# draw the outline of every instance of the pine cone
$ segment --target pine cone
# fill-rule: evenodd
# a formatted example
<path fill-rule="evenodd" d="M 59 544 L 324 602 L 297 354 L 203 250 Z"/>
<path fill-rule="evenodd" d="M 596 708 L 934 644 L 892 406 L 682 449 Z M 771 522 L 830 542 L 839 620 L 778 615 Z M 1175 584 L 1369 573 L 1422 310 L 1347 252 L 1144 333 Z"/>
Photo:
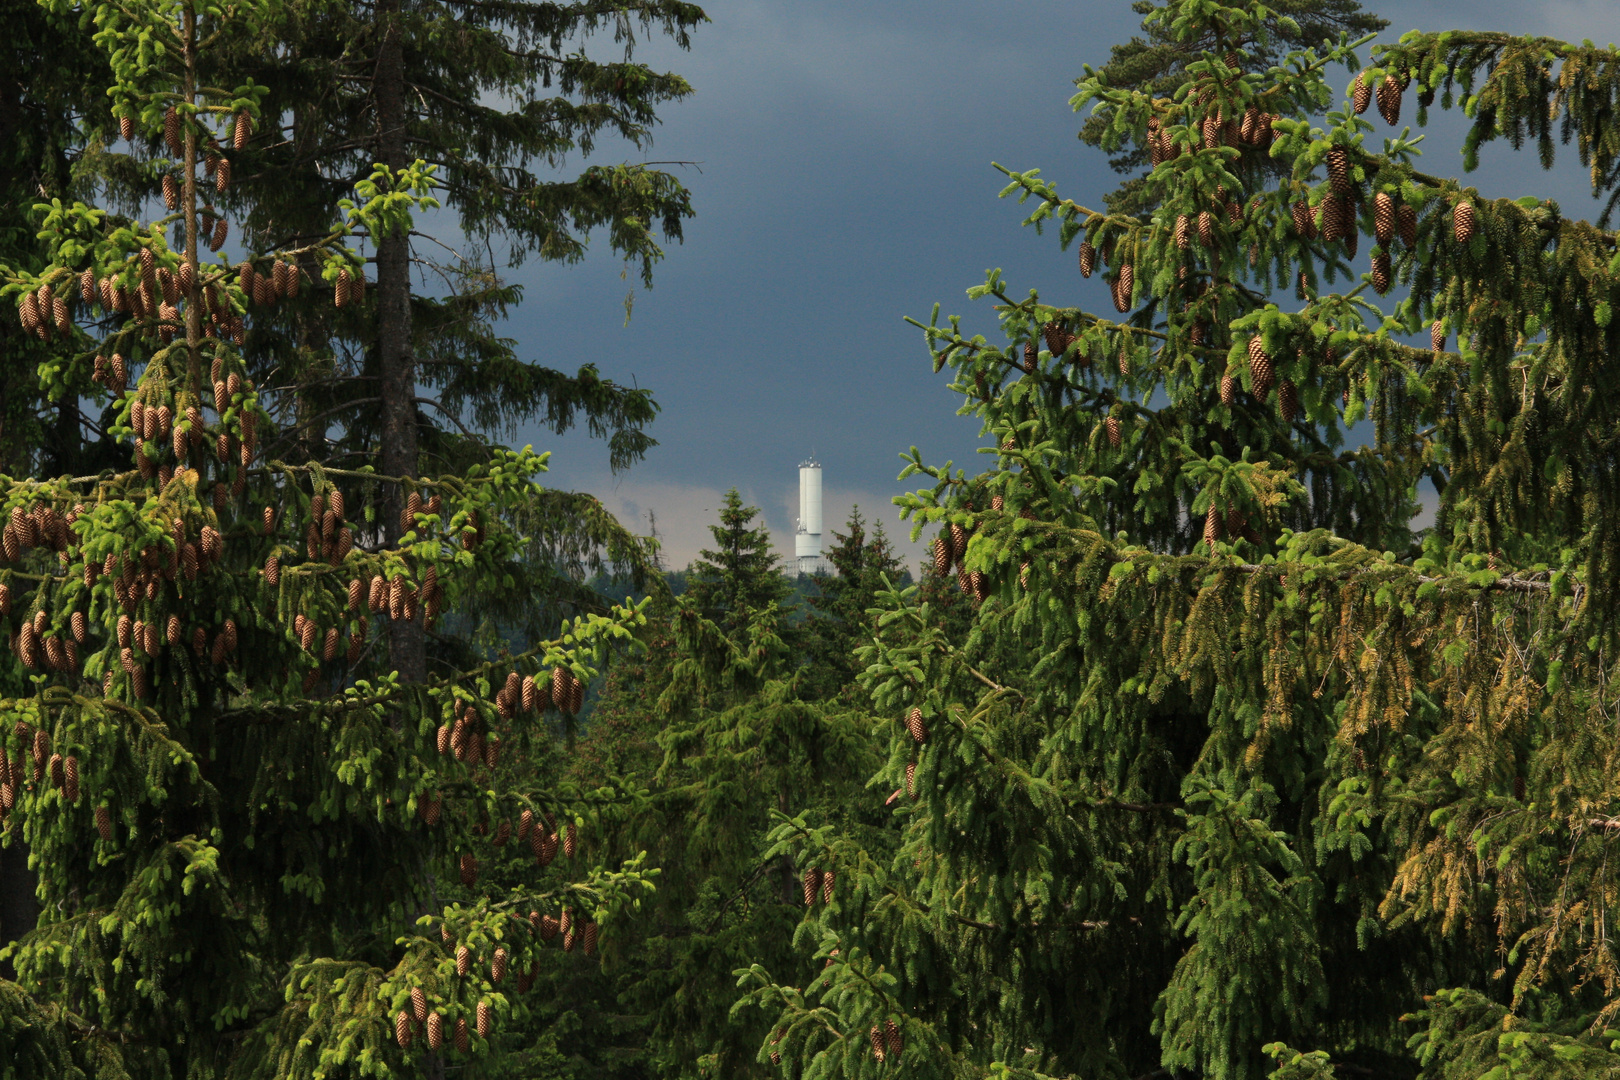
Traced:
<path fill-rule="evenodd" d="M 334 302 L 336 307 L 343 308 L 350 301 L 351 283 L 352 277 L 347 267 L 340 269 L 334 286 Z"/>
<path fill-rule="evenodd" d="M 908 732 L 919 745 L 927 740 L 928 731 L 920 707 L 913 707 L 908 713 L 905 721 Z"/>
<path fill-rule="evenodd" d="M 245 149 L 252 132 L 252 120 L 247 111 L 243 110 L 236 113 L 233 135 L 233 148 L 239 151 Z"/>
<path fill-rule="evenodd" d="M 1321 223 L 1319 233 L 1322 240 L 1332 242 L 1340 239 L 1344 231 L 1341 201 L 1336 197 L 1330 196 L 1324 199 L 1319 209 L 1319 214 Z"/>
<path fill-rule="evenodd" d="M 429 1014 L 426 1022 L 429 1046 L 431 1050 L 437 1051 L 443 1046 L 443 1020 L 439 1012 L 435 1011 Z"/>
<path fill-rule="evenodd" d="M 803 893 L 805 906 L 809 907 L 813 905 L 820 891 L 821 883 L 820 871 L 816 868 L 810 867 L 803 871 Z"/>
<path fill-rule="evenodd" d="M 571 701 L 571 675 L 566 668 L 559 665 L 554 668 L 552 675 L 552 699 L 560 710 L 566 710 Z"/>
<path fill-rule="evenodd" d="M 1264 348 L 1262 340 L 1258 335 L 1249 340 L 1248 349 L 1251 371 L 1251 382 L 1254 395 L 1261 400 L 1265 400 L 1269 395 L 1273 380 L 1273 369 L 1271 361 Z"/>
<path fill-rule="evenodd" d="M 387 604 L 387 587 L 384 579 L 381 575 L 377 575 L 372 578 L 369 586 L 368 605 L 371 611 L 375 613 L 381 612 Z"/>
<path fill-rule="evenodd" d="M 455 952 L 456 969 L 458 977 L 466 977 L 470 971 L 471 959 L 470 950 L 464 945 L 457 945 Z M 463 864 L 465 864 L 467 856 L 462 857 Z"/>
<path fill-rule="evenodd" d="M 1417 211 L 1412 207 L 1402 202 L 1396 206 L 1397 222 L 1397 228 L 1403 244 L 1409 249 L 1414 248 L 1416 243 L 1417 223 Z"/>
<path fill-rule="evenodd" d="M 1299 413 L 1299 399 L 1296 385 L 1288 379 L 1283 379 L 1278 382 L 1279 404 L 1282 417 L 1285 423 L 1292 423 Z"/>
<path fill-rule="evenodd" d="M 492 1010 L 490 1004 L 485 1001 L 481 1001 L 477 1004 L 476 1013 L 476 1028 L 478 1036 L 482 1039 L 488 1039 L 492 1029 Z"/>
<path fill-rule="evenodd" d="M 167 622 L 166 631 L 166 639 L 170 645 L 177 646 L 181 644 L 182 638 L 182 627 L 180 617 L 176 614 L 171 614 Z"/>
<path fill-rule="evenodd" d="M 916 797 L 915 777 L 916 777 L 916 762 L 908 762 L 905 771 L 905 790 L 908 797 L 912 798 Z"/>
<path fill-rule="evenodd" d="M 435 796 L 424 796 L 419 802 L 418 807 L 419 813 L 425 824 L 431 827 L 436 826 L 440 818 L 442 810 L 442 798 Z"/>
<path fill-rule="evenodd" d="M 1387 293 L 1392 284 L 1391 261 L 1387 252 L 1380 250 L 1372 257 L 1371 270 L 1372 282 L 1375 290 L 1378 294 L 1382 295 Z"/>
<path fill-rule="evenodd" d="M 1344 147 L 1334 146 L 1327 151 L 1326 162 L 1329 179 L 1335 193 L 1341 197 L 1351 190 L 1349 154 Z"/>
<path fill-rule="evenodd" d="M 497 986 L 503 981 L 506 975 L 508 963 L 508 950 L 504 947 L 497 947 L 493 955 L 491 963 L 491 982 Z"/>
<path fill-rule="evenodd" d="M 427 1015 L 427 1003 L 424 989 L 418 986 L 411 989 L 410 993 L 413 1015 L 418 1022 L 425 1022 Z"/>
<path fill-rule="evenodd" d="M 1435 320 L 1431 325 L 1430 331 L 1431 343 L 1431 349 L 1437 354 L 1444 351 L 1447 336 L 1443 321 Z"/>
<path fill-rule="evenodd" d="M 1133 267 L 1128 264 L 1121 268 L 1114 286 L 1114 300 L 1116 308 L 1120 313 L 1127 313 L 1131 307 L 1131 301 L 1134 285 L 1134 274 Z"/>
<path fill-rule="evenodd" d="M 527 713 L 533 713 L 541 706 L 540 697 L 541 691 L 532 675 L 525 675 L 522 680 L 520 686 L 520 698 L 522 710 Z"/>
<path fill-rule="evenodd" d="M 1072 334 L 1060 323 L 1056 321 L 1050 321 L 1042 326 L 1043 337 L 1049 351 L 1054 358 L 1061 358 L 1076 339 L 1076 335 Z"/>
<path fill-rule="evenodd" d="M 952 523 L 948 526 L 953 564 L 959 565 L 965 556 L 968 544 L 968 535 L 965 527 L 957 523 Z"/>
<path fill-rule="evenodd" d="M 1198 235 L 1200 243 L 1206 247 L 1213 246 L 1214 215 L 1207 211 L 1201 211 L 1198 216 Z"/>
<path fill-rule="evenodd" d="M 563 834 L 562 846 L 565 857 L 572 859 L 577 851 L 577 842 L 576 823 L 569 821 Z"/>
<path fill-rule="evenodd" d="M 132 117 L 126 115 L 118 118 L 120 137 L 125 141 L 133 140 L 135 132 L 134 121 Z"/>
<path fill-rule="evenodd" d="M 163 120 L 163 132 L 164 140 L 173 157 L 180 157 L 183 153 L 183 144 L 181 138 L 180 120 L 177 110 L 174 106 L 170 106 L 165 112 Z"/>
<path fill-rule="evenodd" d="M 533 837 L 534 817 L 532 811 L 524 808 L 520 815 L 517 833 L 517 839 L 520 844 Z"/>
<path fill-rule="evenodd" d="M 97 807 L 95 813 L 95 818 L 97 830 L 103 841 L 110 842 L 113 838 L 113 830 L 111 814 L 108 806 L 104 804 Z M 106 674 L 111 675 L 110 671 Z"/>
<path fill-rule="evenodd" d="M 1356 114 L 1363 114 L 1372 102 L 1373 92 L 1372 87 L 1367 83 L 1364 73 L 1358 73 L 1352 85 L 1351 92 L 1353 109 Z"/>
<path fill-rule="evenodd" d="M 538 932 L 542 942 L 548 942 L 554 939 L 560 931 L 560 925 L 558 919 L 547 914 L 540 919 Z"/>
<path fill-rule="evenodd" d="M 1375 236 L 1379 245 L 1387 247 L 1393 239 L 1396 222 L 1396 214 L 1395 201 L 1389 193 L 1381 191 L 1374 195 Z"/>
<path fill-rule="evenodd" d="M 401 1049 L 410 1047 L 412 1039 L 412 1030 L 411 1019 L 408 1013 L 402 1010 L 397 1015 L 395 1021 L 395 1030 L 396 1040 Z"/>
<path fill-rule="evenodd" d="M 886 1060 L 882 1033 L 877 1025 L 873 1025 L 870 1029 L 870 1041 L 875 1059 L 881 1064 Z"/>
<path fill-rule="evenodd" d="M 223 218 L 217 218 L 214 223 L 211 238 L 208 243 L 211 252 L 218 252 L 224 245 L 228 236 L 228 222 Z"/>
<path fill-rule="evenodd" d="M 833 896 L 836 873 L 832 868 L 822 872 L 821 891 L 821 898 L 823 903 L 830 903 Z"/>
<path fill-rule="evenodd" d="M 1105 435 L 1111 447 L 1118 450 L 1122 443 L 1122 430 L 1121 423 L 1117 417 L 1110 416 L 1104 419 Z"/>
<path fill-rule="evenodd" d="M 1203 540 L 1212 552 L 1217 542 L 1222 538 L 1222 520 L 1216 505 L 1212 503 L 1206 513 Z"/>
<path fill-rule="evenodd" d="M 1088 241 L 1082 241 L 1079 247 L 1078 259 L 1080 272 L 1084 278 L 1089 278 L 1095 269 L 1096 261 L 1096 251 L 1093 245 Z"/>
<path fill-rule="evenodd" d="M 1191 243 L 1190 215 L 1183 213 L 1177 215 L 1174 227 L 1174 241 L 1177 248 L 1181 250 L 1189 250 Z"/>
<path fill-rule="evenodd" d="M 1454 208 L 1454 236 L 1458 244 L 1467 245 L 1471 240 L 1475 231 L 1475 209 L 1469 201 L 1459 201 Z"/>
<path fill-rule="evenodd" d="M 898 1025 L 892 1018 L 885 1021 L 884 1039 L 885 1053 L 890 1060 L 898 1060 L 902 1052 L 902 1034 Z"/>
<path fill-rule="evenodd" d="M 1377 95 L 1377 102 L 1379 113 L 1386 123 L 1393 126 L 1399 123 L 1403 91 L 1402 83 L 1392 72 L 1385 75 L 1378 88 Z"/>

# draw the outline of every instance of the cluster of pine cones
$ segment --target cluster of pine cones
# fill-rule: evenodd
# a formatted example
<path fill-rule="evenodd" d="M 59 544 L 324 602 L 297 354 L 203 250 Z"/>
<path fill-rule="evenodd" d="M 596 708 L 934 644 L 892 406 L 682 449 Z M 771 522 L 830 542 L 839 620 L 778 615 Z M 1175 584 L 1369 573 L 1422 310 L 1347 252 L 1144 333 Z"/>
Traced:
<path fill-rule="evenodd" d="M 63 793 L 63 797 L 70 803 L 77 802 L 80 792 L 79 766 L 77 756 L 52 753 L 49 734 L 43 729 L 35 729 L 27 721 L 18 720 L 12 732 L 24 750 L 13 759 L 8 754 L 4 745 L 0 743 L 0 815 L 9 812 L 14 806 L 19 792 L 29 783 L 37 785 L 48 775 L 52 786 Z M 32 753 L 32 777 L 28 778 L 24 755 Z"/>

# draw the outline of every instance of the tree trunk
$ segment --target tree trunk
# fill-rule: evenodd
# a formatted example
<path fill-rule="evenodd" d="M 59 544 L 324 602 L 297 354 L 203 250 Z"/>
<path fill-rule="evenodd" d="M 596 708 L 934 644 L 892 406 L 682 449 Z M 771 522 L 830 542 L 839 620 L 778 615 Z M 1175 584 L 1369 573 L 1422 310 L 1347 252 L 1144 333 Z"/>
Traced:
<path fill-rule="evenodd" d="M 30 849 L 19 836 L 14 838 L 10 846 L 0 850 L 0 946 L 6 945 L 30 932 L 36 924 L 38 915 L 36 874 L 28 867 Z M 13 965 L 9 962 L 0 963 L 0 978 L 16 981 L 16 973 Z"/>
<path fill-rule="evenodd" d="M 410 239 L 408 234 L 377 236 L 376 277 L 378 348 L 382 404 L 380 471 L 387 476 L 415 476 L 419 468 L 410 300 Z M 374 86 L 379 160 L 396 171 L 408 163 L 406 143 L 406 114 L 404 62 L 399 23 L 399 0 L 384 0 L 377 6 L 380 40 Z M 389 623 L 390 663 L 407 684 L 425 680 L 424 637 L 419 623 L 395 619 Z M 405 493 L 393 488 L 385 498 L 383 526 L 390 545 L 402 534 L 399 519 Z"/>

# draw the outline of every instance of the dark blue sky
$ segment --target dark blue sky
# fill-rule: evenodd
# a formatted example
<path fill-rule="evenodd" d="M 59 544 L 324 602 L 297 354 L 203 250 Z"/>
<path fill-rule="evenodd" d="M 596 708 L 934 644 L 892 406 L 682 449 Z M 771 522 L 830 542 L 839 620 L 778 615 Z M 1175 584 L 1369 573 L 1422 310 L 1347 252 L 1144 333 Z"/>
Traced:
<path fill-rule="evenodd" d="M 637 292 L 632 322 L 624 324 L 622 267 L 603 243 L 583 264 L 565 267 L 529 262 L 511 273 L 527 292 L 506 328 L 527 358 L 570 370 L 589 359 L 610 379 L 651 388 L 663 411 L 650 430 L 661 445 L 617 479 L 608 472 L 605 446 L 582 435 L 520 429 L 515 441 L 554 451 L 549 485 L 592 492 L 637 532 L 654 510 L 670 566 L 682 566 L 705 544 L 720 494 L 731 485 L 762 510 L 782 552 L 791 552 L 798 463 L 813 450 L 823 465 L 827 527 L 840 525 L 854 502 L 902 541 L 907 531 L 889 500 L 901 490 L 899 453 L 916 444 L 929 461 L 980 468 L 976 422 L 954 414 L 960 401 L 933 372 L 921 336 L 902 317 L 926 318 L 936 300 L 978 332 L 994 331 L 986 303 L 967 301 L 964 290 L 1000 266 L 1010 287 L 1108 308 L 1105 288 L 1082 280 L 1054 236 L 1022 228 L 1016 201 L 995 198 L 1004 181 L 990 164 L 1039 169 L 1065 193 L 1093 206 L 1116 180 L 1100 156 L 1074 138 L 1081 119 L 1067 108 L 1075 76 L 1139 27 L 1125 0 L 891 3 L 714 0 L 688 54 L 652 41 L 637 57 L 688 77 L 697 93 L 666 110 L 648 159 L 699 161 L 683 172 L 697 215 L 657 269 L 654 289 Z M 1526 3 L 1413 1 L 1372 7 L 1391 19 L 1390 39 L 1409 29 L 1477 28 L 1609 41 L 1620 37 L 1620 5 L 1598 0 Z M 1542 174 L 1533 155 L 1491 147 L 1470 182 L 1488 196 L 1534 194 L 1559 198 L 1570 215 L 1593 207 L 1576 155 L 1563 148 L 1554 174 Z M 1460 121 L 1448 116 L 1430 124 L 1425 168 L 1460 173 Z M 621 145 L 602 145 L 595 161 L 644 160 Z"/>

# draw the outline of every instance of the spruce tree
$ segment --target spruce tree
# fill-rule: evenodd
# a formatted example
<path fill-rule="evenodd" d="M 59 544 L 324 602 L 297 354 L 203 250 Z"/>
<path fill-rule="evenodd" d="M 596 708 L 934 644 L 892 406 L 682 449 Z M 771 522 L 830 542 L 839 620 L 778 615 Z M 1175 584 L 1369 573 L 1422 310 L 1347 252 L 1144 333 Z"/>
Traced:
<path fill-rule="evenodd" d="M 0 269 L 24 330 L 87 341 L 41 366 L 42 392 L 54 400 L 83 382 L 113 409 L 120 466 L 88 475 L 0 477 L 0 614 L 9 629 L 15 688 L 0 700 L 0 844 L 29 846 L 41 903 L 40 925 L 4 951 L 19 979 L 0 983 L 0 1075 L 30 1077 L 411 1076 L 448 1054 L 488 1054 L 498 1028 L 526 1015 L 524 994 L 558 950 L 589 955 L 650 886 L 650 873 L 635 856 L 619 869 L 581 867 L 581 839 L 599 809 L 624 797 L 609 786 L 541 785 L 522 759 L 545 762 L 609 641 L 626 639 L 643 621 L 630 607 L 565 622 L 554 637 L 411 684 L 376 656 L 387 625 L 427 625 L 503 575 L 525 540 L 503 525 L 538 498 L 543 455 L 492 448 L 476 466 L 426 479 L 264 457 L 277 432 L 240 350 L 248 328 L 277 299 L 319 290 L 345 303 L 363 274 L 355 236 L 400 236 L 432 201 L 429 164 L 375 167 L 329 227 L 233 264 L 208 255 L 230 228 L 200 198 L 211 149 L 243 146 L 266 120 L 260 84 L 199 77 L 209 49 L 224 38 L 267 33 L 281 10 L 273 1 L 232 6 L 137 0 L 89 4 L 82 16 L 102 56 L 111 115 L 123 139 L 160 143 L 169 211 L 154 221 L 124 219 L 61 197 L 34 207 L 49 261 Z M 78 12 L 67 0 L 45 0 L 55 18 Z M 398 504 L 406 513 L 386 530 L 377 515 Z M 491 870 L 513 883 L 492 891 Z"/>
<path fill-rule="evenodd" d="M 1007 189 L 1111 290 L 1113 313 L 1071 307 L 1074 282 L 1028 290 L 993 271 L 969 296 L 993 301 L 1005 342 L 964 335 L 956 318 L 922 324 L 933 360 L 1000 448 L 993 467 L 976 475 L 912 454 L 906 470 L 930 485 L 898 501 L 976 602 L 970 629 L 957 631 L 914 588 L 884 595 L 877 641 L 860 651 L 888 757 L 867 794 L 892 790 L 900 846 L 891 856 L 812 814 L 782 816 L 764 855 L 839 872 L 839 896 L 801 921 L 794 964 L 740 969 L 741 1009 L 762 1008 L 775 1033 L 757 1051 L 789 1076 L 1376 1077 L 1598 1076 L 1615 1072 L 1620 983 L 1608 931 L 1617 891 L 1612 705 L 1620 496 L 1609 447 L 1620 425 L 1608 364 L 1615 353 L 1615 234 L 1535 197 L 1488 200 L 1460 180 L 1420 170 L 1411 127 L 1436 101 L 1471 118 L 1464 165 L 1493 137 L 1532 143 L 1550 165 L 1557 137 L 1573 142 L 1598 194 L 1614 194 L 1620 54 L 1611 48 L 1486 33 L 1411 33 L 1363 58 L 1368 37 L 1283 49 L 1299 26 L 1260 4 L 1170 0 L 1147 13 L 1148 30 L 1193 51 L 1173 89 L 1117 86 L 1087 69 L 1072 105 L 1093 108 L 1107 151 L 1143 150 L 1154 164 L 1135 210 L 1089 208 L 1035 170 L 1007 172 Z M 1439 489 L 1435 525 L 1415 528 L 1419 482 Z M 1360 422 L 1372 430 L 1366 446 L 1346 445 Z"/>
<path fill-rule="evenodd" d="M 757 507 L 745 507 L 737 490 L 731 487 L 725 495 L 718 524 L 708 526 L 717 548 L 700 550 L 700 558 L 689 566 L 686 595 L 707 619 L 714 621 L 728 634 L 738 634 L 749 624 L 751 612 L 765 610 L 769 604 L 784 604 L 793 589 L 779 569 L 779 556 L 774 552 L 768 529 L 763 523 L 752 525 L 760 512 Z"/>

